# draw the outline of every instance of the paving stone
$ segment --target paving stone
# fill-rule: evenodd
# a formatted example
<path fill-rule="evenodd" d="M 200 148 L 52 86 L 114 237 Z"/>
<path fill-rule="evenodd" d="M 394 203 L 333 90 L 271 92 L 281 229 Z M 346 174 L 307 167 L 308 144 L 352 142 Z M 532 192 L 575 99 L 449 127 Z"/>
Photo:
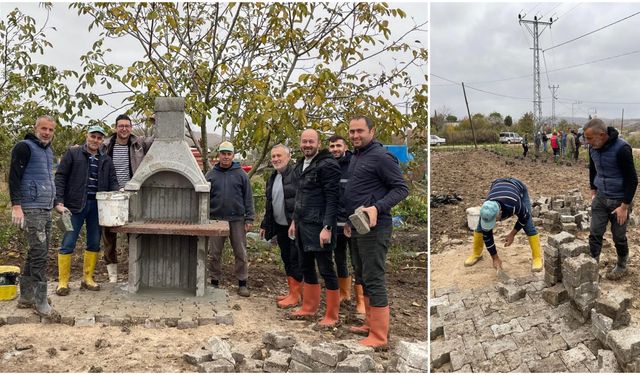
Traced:
<path fill-rule="evenodd" d="M 485 355 L 490 359 L 497 354 L 509 350 L 514 350 L 518 348 L 512 337 L 508 336 L 504 337 L 494 341 L 483 342 L 482 346 L 485 352 Z"/>
<path fill-rule="evenodd" d="M 211 351 L 199 348 L 198 349 L 183 354 L 183 359 L 188 363 L 193 365 L 197 365 L 204 362 L 208 362 L 212 361 L 212 355 Z"/>
<path fill-rule="evenodd" d="M 561 244 L 574 241 L 575 240 L 575 236 L 567 232 L 560 232 L 560 233 L 550 236 L 549 236 L 547 240 L 549 245 L 554 247 L 559 248 Z"/>
<path fill-rule="evenodd" d="M 458 348 L 450 353 L 450 360 L 453 372 L 463 368 L 467 364 L 475 363 L 480 362 L 487 360 L 487 358 L 480 342 L 477 342 L 476 344 L 468 346 L 465 343 L 465 346 Z"/>
<path fill-rule="evenodd" d="M 532 347 L 534 343 L 539 342 L 545 340 L 545 338 L 541 331 L 538 327 L 532 327 L 531 329 L 521 332 L 513 333 L 511 336 L 519 348 Z"/>
<path fill-rule="evenodd" d="M 570 306 L 572 307 L 569 315 L 576 320 L 583 324 L 589 321 L 591 314 L 591 310 L 593 306 L 593 302 L 588 303 L 588 299 L 581 297 L 585 295 L 581 295 L 579 300 L 576 300 L 581 303 L 579 305 L 576 301 L 570 300 Z"/>
<path fill-rule="evenodd" d="M 312 368 L 300 362 L 296 361 L 292 359 L 290 362 L 289 367 L 289 372 L 296 373 L 309 373 L 314 372 Z M 348 372 L 352 372 L 350 371 L 345 371 Z"/>
<path fill-rule="evenodd" d="M 249 359 L 253 359 L 257 352 L 258 352 L 263 348 L 263 344 L 255 341 L 249 342 L 243 342 L 235 344 L 231 349 L 232 356 L 237 363 L 241 363 Z"/>
<path fill-rule="evenodd" d="M 221 325 L 234 325 L 234 321 L 233 314 L 230 310 L 225 310 L 221 311 L 218 311 L 215 317 L 215 320 L 216 324 Z"/>
<path fill-rule="evenodd" d="M 594 304 L 599 295 L 599 289 L 598 282 L 585 282 L 576 287 L 571 287 L 564 283 L 568 295 L 569 299 L 573 300 L 581 307 Z M 563 283 L 566 282 L 564 278 Z"/>
<path fill-rule="evenodd" d="M 348 349 L 351 354 L 364 354 L 371 355 L 376 351 L 372 347 L 366 346 L 359 343 L 359 339 L 352 339 L 346 340 L 337 341 L 336 344 L 341 345 Z M 433 319 L 431 323 L 433 324 Z"/>
<path fill-rule="evenodd" d="M 575 217 L 572 215 L 561 215 L 561 221 L 563 224 L 568 223 L 575 223 Z"/>
<path fill-rule="evenodd" d="M 640 355 L 640 328 L 636 327 L 628 327 L 618 330 L 613 330 L 608 333 L 606 340 L 606 344 L 615 354 L 617 359 L 624 364 L 632 362 L 632 360 Z"/>
<path fill-rule="evenodd" d="M 457 293 L 459 290 L 456 284 L 451 286 L 436 289 L 434 292 L 435 297 L 437 298 L 447 294 Z"/>
<path fill-rule="evenodd" d="M 336 372 L 341 373 L 363 373 L 372 372 L 375 368 L 375 363 L 371 356 L 362 354 L 350 354 L 345 360 L 337 364 Z M 399 362 L 398 371 L 404 370 L 404 366 L 403 368 Z M 299 372 L 297 371 L 292 371 L 293 372 Z M 425 363 L 426 366 L 426 360 Z"/>
<path fill-rule="evenodd" d="M 516 319 L 521 326 L 523 331 L 527 331 L 536 326 L 540 324 L 546 323 L 548 319 L 544 314 L 540 313 L 536 313 L 528 316 L 523 316 Z"/>
<path fill-rule="evenodd" d="M 630 324 L 631 318 L 629 311 L 625 311 L 615 320 L 613 322 L 613 329 L 619 329 L 619 328 L 628 326 Z"/>
<path fill-rule="evenodd" d="M 437 307 L 437 315 L 443 318 L 445 318 L 446 315 L 450 313 L 454 313 L 458 311 L 466 309 L 465 308 L 465 307 L 462 301 L 462 300 L 459 301 L 453 304 L 445 305 L 441 305 Z"/>
<path fill-rule="evenodd" d="M 200 363 L 198 366 L 199 372 L 208 373 L 224 373 L 235 372 L 235 368 L 233 364 L 229 361 L 222 359 L 213 361 Z"/>
<path fill-rule="evenodd" d="M 592 353 L 593 354 L 597 356 L 598 350 L 601 350 L 606 348 L 604 346 L 598 339 L 594 338 L 595 339 L 588 340 L 584 342 L 583 342 Z"/>
<path fill-rule="evenodd" d="M 562 267 L 563 281 L 565 288 L 569 289 L 569 287 L 577 287 L 586 282 L 597 282 L 598 278 L 598 263 L 588 255 L 584 254 L 581 254 L 575 257 L 564 259 Z"/>
<path fill-rule="evenodd" d="M 468 364 L 464 366 L 459 370 L 457 371 L 452 371 L 455 373 L 472 373 L 472 369 L 470 365 Z"/>
<path fill-rule="evenodd" d="M 212 354 L 212 360 L 215 361 L 221 359 L 227 360 L 229 362 L 233 365 L 235 365 L 235 360 L 232 354 L 229 343 L 221 338 L 216 336 L 212 336 L 214 337 L 209 338 L 207 342 L 210 350 Z"/>
<path fill-rule="evenodd" d="M 591 331 L 589 326 L 583 325 L 576 329 L 569 330 L 561 332 L 560 334 L 570 348 L 574 347 L 583 342 L 595 338 Z"/>
<path fill-rule="evenodd" d="M 329 366 L 315 360 L 312 354 L 313 347 L 306 343 L 302 343 L 298 342 L 292 349 L 291 354 L 291 359 L 297 361 L 311 368 L 315 372 L 331 372 L 335 369 L 331 366 Z"/>
<path fill-rule="evenodd" d="M 499 353 L 494 356 L 490 356 L 488 360 L 476 363 L 472 363 L 471 366 L 473 372 L 486 373 L 493 373 L 506 372 L 510 371 L 509 366 L 505 357 L 503 353 Z"/>
<path fill-rule="evenodd" d="M 539 360 L 530 361 L 526 363 L 532 373 L 554 373 L 567 372 L 567 369 L 564 363 L 560 357 L 557 353 L 552 353 L 549 355 Z"/>
<path fill-rule="evenodd" d="M 312 356 L 314 360 L 324 364 L 328 366 L 336 366 L 337 363 L 343 360 L 348 356 L 349 352 L 347 349 L 340 345 L 333 343 L 324 342 L 319 344 L 312 347 Z M 425 363 L 427 362 L 426 353 L 426 347 L 425 350 Z M 406 346 L 401 346 L 404 348 Z"/>
<path fill-rule="evenodd" d="M 507 322 L 515 318 L 528 315 L 530 310 L 526 304 L 521 305 L 517 305 L 511 304 L 508 308 L 501 311 L 503 318 L 504 322 Z"/>
<path fill-rule="evenodd" d="M 263 369 L 265 372 L 274 373 L 282 373 L 286 372 L 289 368 L 289 362 L 291 358 L 290 354 L 280 351 L 272 350 L 269 357 L 264 360 Z"/>
<path fill-rule="evenodd" d="M 196 321 L 184 319 L 182 319 L 177 322 L 177 329 L 183 330 L 186 329 L 190 329 L 197 328 L 198 326 L 198 322 Z"/>
<path fill-rule="evenodd" d="M 562 277 L 560 276 L 556 276 L 545 272 L 544 279 L 546 285 L 548 286 L 552 286 L 556 284 L 562 280 Z"/>
<path fill-rule="evenodd" d="M 553 306 L 557 306 L 567 301 L 569 297 L 567 292 L 563 284 L 559 283 L 544 289 L 542 294 L 542 298 L 548 303 Z"/>
<path fill-rule="evenodd" d="M 617 360 L 616 360 L 614 352 L 610 350 L 598 350 L 597 360 L 598 362 L 598 372 L 603 373 L 616 373 L 621 372 Z"/>
<path fill-rule="evenodd" d="M 291 347 L 296 344 L 296 338 L 290 335 L 285 332 L 268 332 L 263 334 L 262 341 L 263 343 L 271 346 L 272 348 L 279 349 Z"/>
<path fill-rule="evenodd" d="M 548 244 L 543 244 L 543 248 L 544 258 L 545 264 L 548 260 L 549 263 L 559 264 L 559 259 L 560 255 L 558 247 L 552 246 L 547 243 Z"/>
<path fill-rule="evenodd" d="M 485 314 L 482 308 L 478 305 L 471 308 L 466 308 L 455 312 L 455 320 L 458 321 L 466 321 L 464 320 L 472 319 L 477 316 Z"/>
<path fill-rule="evenodd" d="M 74 325 L 77 327 L 82 327 L 95 326 L 96 322 L 95 320 L 95 316 L 91 315 L 92 316 L 76 316 L 74 321 Z"/>
<path fill-rule="evenodd" d="M 589 248 L 588 243 L 581 240 L 577 240 L 560 245 L 559 250 L 560 257 L 562 261 L 568 258 L 576 257 L 582 254 L 589 255 Z M 574 231 L 578 229 L 577 225 L 574 223 L 562 225 L 570 230 Z"/>
<path fill-rule="evenodd" d="M 547 358 L 550 354 L 559 350 L 566 350 L 568 347 L 565 341 L 560 334 L 556 334 L 547 339 L 539 342 L 535 342 L 534 345 L 542 358 Z"/>
<path fill-rule="evenodd" d="M 523 332 L 523 329 L 519 323 L 517 319 L 513 319 L 507 323 L 503 324 L 496 325 L 490 326 L 496 338 L 500 338 L 515 332 Z"/>
<path fill-rule="evenodd" d="M 512 371 L 524 365 L 526 366 L 526 363 L 532 361 L 540 360 L 541 358 L 537 351 L 534 347 L 520 347 L 514 351 L 507 351 L 503 353 L 509 365 L 510 371 Z"/>
<path fill-rule="evenodd" d="M 444 295 L 442 296 L 437 298 L 433 298 L 429 299 L 430 316 L 431 315 L 435 315 L 437 312 L 437 307 L 442 305 L 445 306 L 449 305 L 449 297 L 448 295 Z"/>
<path fill-rule="evenodd" d="M 442 318 L 438 317 L 431 317 L 430 334 L 430 340 L 434 340 L 441 336 L 444 336 L 444 322 Z"/>
<path fill-rule="evenodd" d="M 515 369 L 511 371 L 509 372 L 519 374 L 527 373 L 531 372 L 528 366 L 523 362 Z"/>
<path fill-rule="evenodd" d="M 591 309 L 591 329 L 593 334 L 601 343 L 605 344 L 607 335 L 613 328 L 613 320 L 606 316 L 597 312 L 596 309 Z"/>
<path fill-rule="evenodd" d="M 431 341 L 430 346 L 430 353 L 431 367 L 436 368 L 440 367 L 444 364 L 450 362 L 450 353 L 458 348 L 462 347 L 463 343 L 462 339 L 458 338 L 452 340 L 441 340 Z M 294 352 L 292 352 L 293 357 Z"/>
<path fill-rule="evenodd" d="M 623 313 L 630 307 L 632 298 L 633 296 L 629 293 L 618 288 L 614 290 L 609 290 L 606 292 L 601 294 L 595 302 L 595 308 L 598 313 L 605 315 L 615 321 L 620 318 Z"/>
<path fill-rule="evenodd" d="M 526 287 L 510 284 L 498 283 L 497 288 L 498 292 L 504 297 L 506 301 L 510 303 L 516 301 L 525 297 L 526 293 Z"/>
<path fill-rule="evenodd" d="M 461 336 L 465 334 L 475 334 L 476 330 L 473 321 L 469 319 L 458 323 L 452 324 L 448 324 L 444 325 L 444 340 L 450 340 L 454 338 Z"/>
<path fill-rule="evenodd" d="M 397 355 L 405 360 L 409 366 L 422 370 L 428 371 L 428 356 L 427 341 L 410 342 L 404 341 L 399 341 L 396 347 L 395 351 Z M 338 362 L 342 360 L 338 358 Z M 330 363 L 324 362 L 322 362 L 328 364 Z"/>
<path fill-rule="evenodd" d="M 597 369 L 597 359 L 584 344 L 581 343 L 576 346 L 568 350 L 558 352 L 562 360 L 570 372 L 579 372 L 583 373 L 590 372 L 589 368 L 593 369 Z"/>

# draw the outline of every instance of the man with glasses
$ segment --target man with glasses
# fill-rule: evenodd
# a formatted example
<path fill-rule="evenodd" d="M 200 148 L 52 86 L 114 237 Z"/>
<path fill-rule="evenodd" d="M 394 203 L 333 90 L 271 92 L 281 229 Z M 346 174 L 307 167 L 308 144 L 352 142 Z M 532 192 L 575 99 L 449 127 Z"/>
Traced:
<path fill-rule="evenodd" d="M 115 167 L 119 188 L 123 189 L 125 185 L 131 178 L 139 166 L 154 141 L 154 137 L 136 136 L 132 134 L 132 123 L 130 118 L 126 114 L 121 114 L 116 118 L 115 127 L 115 136 L 112 135 L 104 140 L 103 147 L 104 152 L 111 158 Z M 102 227 L 103 248 L 104 252 L 104 259 L 106 263 L 110 282 L 117 282 L 117 253 L 116 249 L 117 233 L 111 232 L 109 227 Z"/>

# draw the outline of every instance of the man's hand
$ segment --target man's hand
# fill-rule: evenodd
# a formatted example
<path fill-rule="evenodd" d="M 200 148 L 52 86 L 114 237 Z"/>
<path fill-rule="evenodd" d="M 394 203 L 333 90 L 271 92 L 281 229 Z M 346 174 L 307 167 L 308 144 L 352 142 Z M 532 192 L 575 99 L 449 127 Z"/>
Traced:
<path fill-rule="evenodd" d="M 68 210 L 64 205 L 63 203 L 59 203 L 55 206 L 55 210 L 60 214 L 62 214 L 66 211 L 68 211 Z"/>
<path fill-rule="evenodd" d="M 351 238 L 352 230 L 349 224 L 345 224 L 343 231 L 344 236 L 348 238 Z"/>
<path fill-rule="evenodd" d="M 265 239 L 266 230 L 265 232 L 265 230 L 261 228 L 260 230 L 259 228 L 259 235 L 261 239 Z"/>
<path fill-rule="evenodd" d="M 24 214 L 21 208 L 21 205 L 15 205 L 13 206 L 12 207 L 12 224 L 16 226 L 18 228 L 23 229 L 25 225 L 24 216 Z"/>
<path fill-rule="evenodd" d="M 292 220 L 291 224 L 288 230 L 288 237 L 292 240 L 296 239 L 295 238 L 296 231 L 295 226 L 295 221 Z"/>
<path fill-rule="evenodd" d="M 492 255 L 492 257 L 493 267 L 497 270 L 503 269 L 502 268 L 502 262 L 498 255 L 496 254 L 497 255 Z"/>
<path fill-rule="evenodd" d="M 510 246 L 513 242 L 516 234 L 517 232 L 514 230 L 513 230 L 506 236 L 504 246 L 506 247 Z"/>
<path fill-rule="evenodd" d="M 371 228 L 375 227 L 377 223 L 377 219 L 378 211 L 376 207 L 375 206 L 372 206 L 364 208 L 361 210 L 366 213 L 368 215 L 369 219 L 369 225 Z"/>
<path fill-rule="evenodd" d="M 244 229 L 245 227 L 245 232 L 250 232 L 252 228 L 253 224 L 252 222 L 245 222 Z"/>
<path fill-rule="evenodd" d="M 320 233 L 319 236 L 320 247 L 323 248 L 325 243 L 330 243 L 330 241 L 332 233 L 331 231 L 324 228 L 323 228 Z"/>
<path fill-rule="evenodd" d="M 628 217 L 628 205 L 624 203 L 617 208 L 611 213 L 616 216 L 617 221 L 619 225 L 622 225 L 627 221 Z"/>
<path fill-rule="evenodd" d="M 591 190 L 591 200 L 593 200 L 595 198 L 597 191 L 598 190 L 592 189 Z"/>

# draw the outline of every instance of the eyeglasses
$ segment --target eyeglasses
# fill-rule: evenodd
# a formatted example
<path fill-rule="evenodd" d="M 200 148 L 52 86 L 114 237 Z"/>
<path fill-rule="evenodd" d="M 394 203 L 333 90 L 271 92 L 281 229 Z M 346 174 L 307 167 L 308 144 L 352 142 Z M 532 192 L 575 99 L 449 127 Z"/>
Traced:
<path fill-rule="evenodd" d="M 130 125 L 118 125 L 117 128 L 120 129 L 128 129 L 133 127 Z"/>

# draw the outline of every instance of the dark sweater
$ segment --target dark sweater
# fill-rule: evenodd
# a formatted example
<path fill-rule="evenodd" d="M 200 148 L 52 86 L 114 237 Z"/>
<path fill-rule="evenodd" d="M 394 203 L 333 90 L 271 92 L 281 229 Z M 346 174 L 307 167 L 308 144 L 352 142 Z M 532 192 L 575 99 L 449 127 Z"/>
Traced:
<path fill-rule="evenodd" d="M 218 162 L 205 176 L 206 180 L 211 183 L 210 200 L 210 219 L 230 221 L 239 221 L 252 222 L 255 215 L 251 185 L 247 173 L 241 168 L 239 163 L 233 162 L 230 168 L 221 168 Z"/>
<path fill-rule="evenodd" d="M 608 126 L 607 131 L 609 138 L 605 144 L 599 149 L 590 148 L 590 161 L 589 168 L 590 186 L 592 190 L 598 190 L 596 183 L 596 178 L 600 172 L 600 178 L 604 179 L 603 187 L 607 182 L 607 179 L 622 179 L 619 184 L 610 183 L 609 186 L 618 186 L 614 189 L 619 191 L 601 191 L 600 193 L 610 198 L 622 198 L 623 203 L 630 204 L 633 200 L 638 182 L 637 174 L 635 169 L 631 146 L 620 138 L 617 129 Z M 603 165 L 614 166 L 607 170 Z M 615 155 L 608 155 L 611 151 L 615 151 Z M 594 160 L 599 161 L 597 166 Z"/>

